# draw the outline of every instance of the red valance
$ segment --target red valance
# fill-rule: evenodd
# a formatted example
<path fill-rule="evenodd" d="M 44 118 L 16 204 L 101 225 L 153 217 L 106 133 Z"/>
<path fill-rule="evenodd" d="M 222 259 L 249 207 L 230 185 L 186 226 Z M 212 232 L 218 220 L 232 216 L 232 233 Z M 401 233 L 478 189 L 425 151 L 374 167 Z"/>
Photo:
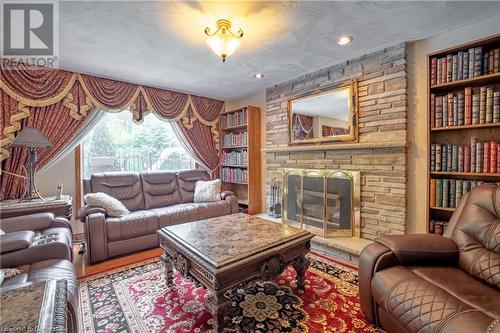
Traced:
<path fill-rule="evenodd" d="M 14 69 L 0 68 L 1 109 L 0 126 L 0 158 L 2 175 L 1 186 L 4 198 L 20 196 L 19 188 L 10 188 L 15 181 L 11 177 L 19 177 L 27 157 L 20 149 L 14 149 L 8 146 L 24 125 L 37 126 L 56 145 L 48 150 L 44 150 L 39 167 L 47 163 L 72 139 L 95 108 L 105 111 L 114 111 L 129 108 L 132 112 L 134 121 L 139 123 L 143 121 L 145 115 L 152 112 L 158 116 L 178 123 L 197 156 L 213 172 L 218 166 L 219 135 L 218 130 L 218 118 L 224 107 L 223 101 L 166 90 L 61 70 L 27 67 Z"/>

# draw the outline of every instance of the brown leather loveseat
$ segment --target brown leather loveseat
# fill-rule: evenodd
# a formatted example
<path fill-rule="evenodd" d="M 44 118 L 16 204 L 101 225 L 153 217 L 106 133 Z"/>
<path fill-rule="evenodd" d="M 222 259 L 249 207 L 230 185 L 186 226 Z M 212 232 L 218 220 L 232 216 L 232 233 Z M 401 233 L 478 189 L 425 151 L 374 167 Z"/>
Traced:
<path fill-rule="evenodd" d="M 400 332 L 420 332 L 459 333 L 500 332 L 500 186 L 488 185 L 481 185 L 464 195 L 454 213 L 443 236 L 433 234 L 385 235 L 378 238 L 376 242 L 366 247 L 360 256 L 359 269 L 361 309 L 369 320 L 389 333 Z"/>
<path fill-rule="evenodd" d="M 120 218 L 106 216 L 105 209 L 86 206 L 80 210 L 80 220 L 85 223 L 85 235 L 88 254 L 87 258 L 89 263 L 95 263 L 115 256 L 159 246 L 159 241 L 156 231 L 160 228 L 170 225 L 230 214 L 238 212 L 238 202 L 236 197 L 232 192 L 226 191 L 221 193 L 221 200 L 216 202 L 200 203 L 193 203 L 194 191 L 196 180 L 210 180 L 208 173 L 202 170 L 189 170 L 177 172 L 169 172 L 163 171 L 138 173 L 132 172 L 114 172 L 93 174 L 90 179 L 84 179 L 84 193 L 103 192 L 119 200 L 126 206 L 130 213 Z"/>

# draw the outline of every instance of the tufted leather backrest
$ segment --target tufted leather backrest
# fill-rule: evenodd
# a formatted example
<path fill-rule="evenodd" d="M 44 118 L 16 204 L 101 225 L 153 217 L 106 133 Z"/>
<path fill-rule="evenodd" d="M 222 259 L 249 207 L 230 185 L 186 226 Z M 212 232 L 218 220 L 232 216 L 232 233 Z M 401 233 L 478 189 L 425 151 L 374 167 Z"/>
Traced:
<path fill-rule="evenodd" d="M 130 172 L 110 172 L 108 173 L 100 173 L 92 174 L 90 180 L 92 192 L 103 192 L 121 201 L 126 206 L 128 210 L 133 211 L 145 209 L 145 204 L 140 175 L 138 173 Z"/>
<path fill-rule="evenodd" d="M 177 174 L 177 179 L 182 203 L 193 202 L 194 195 L 195 185 L 198 180 L 210 180 L 210 176 L 206 171 L 202 170 L 187 170 L 185 171 L 179 171 Z"/>
<path fill-rule="evenodd" d="M 181 203 L 181 199 L 178 187 L 176 174 L 174 172 L 160 171 L 156 171 L 152 172 L 145 172 L 141 173 L 141 177 L 145 200 L 146 209 L 170 206 L 172 205 Z"/>
<path fill-rule="evenodd" d="M 459 260 L 459 267 L 472 276 L 500 290 L 500 186 L 495 185 L 485 184 L 475 188 L 463 197 L 459 205 L 453 215 L 445 234 L 445 236 L 450 237 L 457 245 L 460 251 Z"/>

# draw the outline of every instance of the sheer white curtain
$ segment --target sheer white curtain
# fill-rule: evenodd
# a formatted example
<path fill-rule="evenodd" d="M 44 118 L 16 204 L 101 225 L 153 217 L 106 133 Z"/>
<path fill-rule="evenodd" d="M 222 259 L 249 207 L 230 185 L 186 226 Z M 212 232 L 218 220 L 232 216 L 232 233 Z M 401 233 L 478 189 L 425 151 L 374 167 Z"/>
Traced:
<path fill-rule="evenodd" d="M 73 140 L 57 155 L 48 163 L 41 169 L 37 171 L 37 175 L 42 174 L 51 168 L 64 158 L 68 154 L 73 151 L 78 144 L 80 144 L 90 130 L 101 120 L 105 113 L 104 111 L 99 110 L 95 110 L 88 120 L 86 120 L 86 125 L 82 126 Z"/>

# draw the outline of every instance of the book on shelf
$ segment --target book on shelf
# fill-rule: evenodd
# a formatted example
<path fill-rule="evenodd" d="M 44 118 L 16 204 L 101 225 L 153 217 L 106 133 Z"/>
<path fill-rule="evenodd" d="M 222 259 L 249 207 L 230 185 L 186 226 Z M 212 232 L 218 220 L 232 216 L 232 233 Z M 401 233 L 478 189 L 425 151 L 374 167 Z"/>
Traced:
<path fill-rule="evenodd" d="M 437 80 L 437 58 L 432 58 L 431 61 L 431 85 L 436 85 L 438 81 Z"/>
<path fill-rule="evenodd" d="M 475 50 L 474 48 L 470 48 L 468 54 L 469 52 L 469 78 L 473 78 L 474 77 L 475 63 Z"/>
<path fill-rule="evenodd" d="M 500 185 L 500 182 L 488 182 L 475 180 L 457 179 L 430 179 L 430 206 L 437 208 L 454 208 L 458 207 L 458 204 L 463 195 L 479 185 L 487 183 Z"/>
<path fill-rule="evenodd" d="M 437 59 L 437 68 L 436 72 L 437 84 L 441 84 L 443 83 L 442 76 L 442 67 L 443 63 L 442 59 Z M 432 60 L 431 63 L 432 65 Z"/>
<path fill-rule="evenodd" d="M 456 75 L 456 79 L 458 80 L 462 80 L 463 78 L 463 51 L 459 51 L 457 55 L 457 62 Z"/>
<path fill-rule="evenodd" d="M 247 113 L 246 109 L 241 109 L 243 110 L 240 110 L 221 115 L 220 120 L 220 126 L 222 129 L 229 128 L 241 125 L 246 125 L 247 121 Z"/>
<path fill-rule="evenodd" d="M 476 137 L 472 137 L 470 145 L 466 146 L 455 144 L 430 144 L 430 168 L 431 172 L 456 172 L 479 173 L 500 173 L 498 166 L 500 162 L 498 158 L 500 156 L 499 151 L 500 144 L 494 140 L 483 142 L 479 142 Z"/>
<path fill-rule="evenodd" d="M 479 124 L 485 124 L 486 122 L 486 91 L 487 93 L 486 87 L 481 87 L 480 90 L 479 109 Z"/>
<path fill-rule="evenodd" d="M 431 219 L 429 222 L 429 233 L 443 235 L 445 231 L 448 224 L 448 222 L 446 221 L 437 220 Z"/>
<path fill-rule="evenodd" d="M 483 48 L 481 47 L 476 47 L 474 50 L 474 72 L 473 76 L 476 77 L 481 76 L 482 74 L 482 64 L 483 52 Z"/>
<path fill-rule="evenodd" d="M 233 132 L 227 133 L 223 136 L 222 141 L 222 147 L 224 148 L 239 147 L 246 146 L 248 142 L 248 135 L 247 130 L 246 131 L 237 133 Z"/>
<path fill-rule="evenodd" d="M 448 95 L 447 95 L 440 97 L 442 98 L 443 112 L 443 127 L 446 127 L 450 125 L 449 121 L 450 119 L 450 114 L 449 110 L 450 110 L 449 106 L 450 106 Z"/>
<path fill-rule="evenodd" d="M 485 105 L 486 113 L 486 123 L 492 123 L 493 121 L 493 88 L 491 87 L 487 87 L 486 90 L 486 107 Z"/>
<path fill-rule="evenodd" d="M 472 124 L 479 124 L 480 119 L 480 115 L 479 106 L 480 102 L 479 95 L 477 94 L 473 94 L 472 97 Z"/>
<path fill-rule="evenodd" d="M 464 89 L 464 114 L 465 112 L 464 119 L 464 124 L 469 126 L 472 122 L 472 88 L 469 87 Z"/>
<path fill-rule="evenodd" d="M 493 122 L 498 123 L 496 122 L 500 122 L 500 91 L 495 91 L 493 94 Z"/>
<path fill-rule="evenodd" d="M 221 181 L 226 182 L 242 184 L 247 184 L 248 182 L 248 172 L 246 169 L 227 167 L 222 167 L 220 170 L 220 175 Z"/>
<path fill-rule="evenodd" d="M 435 98 L 435 126 L 438 127 L 443 127 L 443 100 L 441 96 L 439 96 Z"/>
<path fill-rule="evenodd" d="M 436 126 L 436 122 L 435 103 L 435 95 L 433 94 L 431 94 L 430 105 L 430 126 L 431 128 L 435 128 Z"/>
<path fill-rule="evenodd" d="M 458 55 L 456 54 L 452 56 L 452 77 L 451 82 L 457 81 L 458 79 Z"/>
<path fill-rule="evenodd" d="M 463 54 L 463 79 L 468 79 L 469 77 L 469 52 L 467 51 L 466 50 Z"/>
<path fill-rule="evenodd" d="M 496 48 L 494 51 L 494 69 L 493 69 L 495 73 L 500 71 L 500 48 Z"/>
<path fill-rule="evenodd" d="M 483 61 L 482 74 L 488 74 L 488 69 L 489 57 L 489 53 L 487 52 L 485 52 L 483 56 Z"/>
<path fill-rule="evenodd" d="M 453 76 L 453 55 L 451 54 L 449 55 L 447 55 L 446 59 L 447 73 L 446 78 L 446 82 L 452 82 Z"/>
<path fill-rule="evenodd" d="M 464 117 L 465 119 L 464 96 L 464 92 L 460 91 L 459 93 L 458 91 L 456 98 L 457 104 L 456 108 L 457 108 L 456 114 L 457 112 L 457 125 L 460 126 L 464 125 L 465 124 Z"/>
<path fill-rule="evenodd" d="M 500 173 L 500 167 L 499 169 L 500 164 L 500 160 L 498 158 L 499 147 L 500 145 L 498 144 L 493 140 L 490 143 L 490 173 Z"/>

